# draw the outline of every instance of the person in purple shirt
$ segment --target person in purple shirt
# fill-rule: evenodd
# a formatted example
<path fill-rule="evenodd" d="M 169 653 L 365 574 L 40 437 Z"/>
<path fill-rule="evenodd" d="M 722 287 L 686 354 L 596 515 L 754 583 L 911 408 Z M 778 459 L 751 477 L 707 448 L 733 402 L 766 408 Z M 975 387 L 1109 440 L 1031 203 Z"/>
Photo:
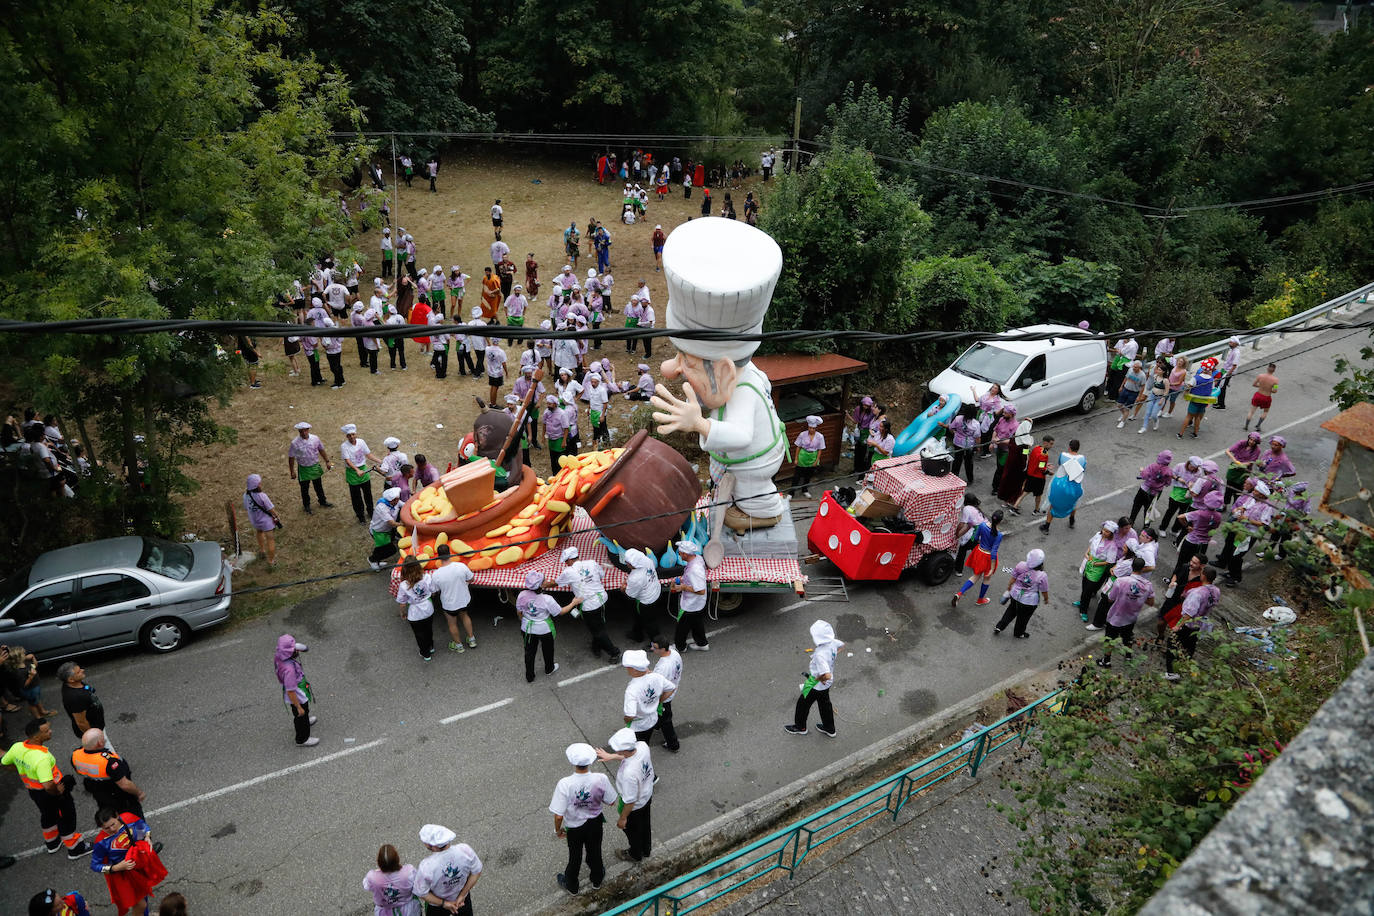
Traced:
<path fill-rule="evenodd" d="M 1239 585 L 1242 577 L 1242 560 L 1255 543 L 1266 535 L 1277 514 L 1277 508 L 1270 500 L 1271 490 L 1265 482 L 1257 480 L 1251 492 L 1251 497 L 1243 506 L 1239 500 L 1232 519 L 1244 525 L 1245 533 L 1239 538 L 1235 532 L 1228 534 L 1221 554 L 1218 558 L 1217 565 L 1226 569 L 1224 583 L 1231 586 Z"/>
<path fill-rule="evenodd" d="M 1279 559 L 1286 559 L 1284 544 L 1303 522 L 1309 512 L 1311 499 L 1306 495 L 1310 484 L 1306 482 L 1298 482 L 1292 484 L 1282 491 L 1285 497 L 1283 507 L 1276 507 L 1278 511 L 1271 527 L 1271 534 L 1268 550 L 1270 556 L 1277 552 Z"/>
<path fill-rule="evenodd" d="M 1007 610 L 993 630 L 994 635 L 1001 633 L 1007 625 L 1015 621 L 1014 637 L 1020 639 L 1028 638 L 1027 625 L 1040 603 L 1048 603 L 1048 576 L 1043 570 L 1045 555 L 1039 548 L 1030 550 L 1025 560 L 1017 564 L 1011 575 L 1006 594 Z"/>
<path fill-rule="evenodd" d="M 1186 512 L 1192 503 L 1191 486 L 1201 473 L 1201 459 L 1197 456 L 1191 456 L 1187 459 L 1175 465 L 1172 469 L 1172 485 L 1169 491 L 1168 503 L 1159 524 L 1159 531 L 1167 531 L 1174 514 Z"/>
<path fill-rule="evenodd" d="M 281 526 L 280 519 L 270 498 L 261 490 L 262 478 L 257 474 L 249 474 L 246 480 L 246 487 L 243 502 L 245 510 L 256 535 L 260 556 L 266 557 L 269 567 L 275 567 L 276 561 L 275 530 Z"/>
<path fill-rule="evenodd" d="M 1186 513 L 1182 517 L 1187 528 L 1180 546 L 1174 574 L 1182 578 L 1186 572 L 1188 561 L 1194 555 L 1205 556 L 1212 533 L 1221 523 L 1222 516 L 1219 510 L 1223 507 L 1223 497 L 1220 490 L 1214 489 L 1202 497 L 1200 506 Z"/>
<path fill-rule="evenodd" d="M 325 327 L 328 320 L 329 322 L 329 314 L 325 307 L 322 299 L 315 297 L 311 301 L 311 308 L 307 311 L 306 316 L 307 321 L 312 325 L 316 327 Z"/>
<path fill-rule="evenodd" d="M 1295 476 L 1296 472 L 1294 466 L 1286 452 L 1286 439 L 1279 435 L 1274 435 L 1269 440 L 1270 450 L 1259 458 L 1255 466 L 1255 471 L 1259 476 L 1272 482 L 1284 477 Z"/>
<path fill-rule="evenodd" d="M 377 857 L 377 867 L 366 874 L 363 883 L 363 890 L 372 893 L 374 900 L 374 916 L 421 916 L 421 901 L 414 895 L 415 867 L 409 864 L 402 864 L 397 849 L 388 843 L 380 847 Z"/>
<path fill-rule="evenodd" d="M 1170 465 L 1173 453 L 1168 449 L 1158 452 L 1155 462 L 1140 468 L 1139 478 L 1141 482 L 1135 496 L 1129 516 L 1129 522 L 1133 527 L 1138 513 L 1143 513 L 1147 520 L 1152 506 L 1158 497 L 1173 480 L 1174 475 Z"/>
<path fill-rule="evenodd" d="M 556 475 L 560 469 L 559 461 L 564 452 L 567 430 L 567 425 L 563 413 L 559 407 L 559 399 L 556 395 L 550 394 L 545 397 L 546 407 L 543 420 L 544 431 L 549 450 L 551 473 Z"/>
<path fill-rule="evenodd" d="M 579 415 L 579 408 L 575 397 L 565 402 L 561 402 L 561 407 L 567 432 L 565 447 L 565 454 L 576 456 L 580 447 L 580 437 L 578 425 Z"/>
<path fill-rule="evenodd" d="M 529 392 L 533 391 L 533 395 L 529 397 L 525 420 L 527 427 L 525 433 L 531 447 L 537 450 L 541 448 L 538 438 L 541 399 L 546 391 L 541 381 L 536 381 L 534 377 L 536 365 L 522 363 L 520 376 L 513 384 L 513 393 L 521 402 L 525 402 Z"/>
<path fill-rule="evenodd" d="M 428 486 L 437 482 L 441 475 L 437 467 L 428 462 L 425 455 L 416 453 L 415 464 L 411 478 L 413 490 L 417 492 Z"/>
<path fill-rule="evenodd" d="M 975 448 L 983 431 L 974 414 L 974 408 L 970 405 L 966 405 L 947 423 L 942 424 L 949 431 L 951 451 L 954 458 L 951 473 L 958 475 L 962 464 L 967 484 L 973 484 L 973 461 Z"/>
<path fill-rule="evenodd" d="M 1142 573 L 1146 564 L 1143 558 L 1137 557 L 1132 560 L 1132 574 L 1116 580 L 1108 594 L 1112 603 L 1107 615 L 1106 640 L 1119 640 L 1128 655 L 1132 644 L 1134 625 L 1144 607 L 1155 605 L 1154 586 Z M 1107 650 L 1095 663 L 1100 667 L 1111 668 L 1111 651 Z"/>
<path fill-rule="evenodd" d="M 1231 463 L 1225 475 L 1225 487 L 1224 504 L 1228 504 L 1236 497 L 1246 477 L 1250 474 L 1255 461 L 1260 457 L 1262 436 L 1257 432 L 1249 432 L 1246 438 L 1235 443 L 1225 452 Z"/>
<path fill-rule="evenodd" d="M 878 412 L 873 398 L 865 395 L 853 413 L 851 418 L 855 426 L 854 455 L 854 473 L 865 473 L 871 465 L 871 451 L 868 441 L 869 437 L 877 422 Z"/>
<path fill-rule="evenodd" d="M 978 412 L 977 417 L 982 433 L 981 438 L 982 450 L 980 454 L 981 459 L 991 457 L 990 446 L 993 436 L 993 429 L 1003 404 L 1002 393 L 999 385 L 995 383 L 990 386 L 987 392 L 980 396 L 975 389 L 971 389 Z"/>
<path fill-rule="evenodd" d="M 1184 597 L 1180 609 L 1180 616 L 1169 633 L 1165 643 L 1165 654 L 1166 680 L 1179 681 L 1179 675 L 1172 670 L 1175 659 L 1175 647 L 1181 647 L 1191 661 L 1201 634 L 1211 631 L 1210 613 L 1219 604 L 1220 590 L 1214 583 L 1218 572 L 1215 568 L 1208 566 L 1201 570 L 1201 584 L 1189 590 Z"/>
<path fill-rule="evenodd" d="M 655 384 L 651 374 L 649 365 L 645 363 L 638 363 L 637 368 L 639 375 L 634 385 L 624 396 L 626 400 L 649 401 L 655 391 Z"/>

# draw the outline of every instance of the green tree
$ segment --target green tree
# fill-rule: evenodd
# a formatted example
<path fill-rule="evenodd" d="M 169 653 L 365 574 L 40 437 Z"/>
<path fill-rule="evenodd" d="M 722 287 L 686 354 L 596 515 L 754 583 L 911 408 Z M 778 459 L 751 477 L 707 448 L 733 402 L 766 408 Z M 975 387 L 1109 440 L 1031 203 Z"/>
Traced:
<path fill-rule="evenodd" d="M 0 70 L 9 89 L 0 100 L 5 122 L 25 126 L 0 138 L 7 169 L 0 213 L 7 229 L 0 259 L 0 308 L 7 317 L 33 320 L 123 318 L 264 318 L 273 314 L 268 303 L 316 258 L 344 247 L 347 231 L 327 186 L 356 152 L 327 138 L 332 126 L 359 120 L 342 80 L 313 61 L 296 61 L 284 53 L 288 24 L 279 14 L 218 11 L 211 1 L 134 3 L 124 0 L 67 0 L 56 7 L 17 7 L 0 24 Z M 7 336 L 0 343 L 12 380 L 44 407 L 75 419 L 108 464 L 124 467 L 131 486 L 126 518 L 136 530 L 175 532 L 175 495 L 195 485 L 186 470 L 185 448 L 231 435 L 211 420 L 206 399 L 226 397 L 240 372 L 214 340 L 201 334 Z"/>
<path fill-rule="evenodd" d="M 464 131 L 490 129 L 492 122 L 464 100 L 464 63 L 470 54 L 460 8 L 446 0 L 284 0 L 293 21 L 292 37 L 326 66 L 339 69 L 349 80 L 352 95 L 369 129 L 384 131 Z"/>
<path fill-rule="evenodd" d="M 870 153 L 859 149 L 839 148 L 819 156 L 808 170 L 781 178 L 761 214 L 760 227 L 773 236 L 783 250 L 783 272 L 777 285 L 766 328 L 803 328 L 907 330 L 917 317 L 916 303 L 904 293 L 903 281 L 909 262 L 924 250 L 931 218 L 899 188 L 884 186 Z"/>

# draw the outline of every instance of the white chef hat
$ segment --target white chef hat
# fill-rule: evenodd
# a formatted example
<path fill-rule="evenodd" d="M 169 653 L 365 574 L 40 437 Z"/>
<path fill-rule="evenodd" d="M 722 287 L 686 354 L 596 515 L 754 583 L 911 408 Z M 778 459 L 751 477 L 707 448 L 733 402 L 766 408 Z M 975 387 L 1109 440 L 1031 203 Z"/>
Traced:
<path fill-rule="evenodd" d="M 808 415 L 805 419 L 806 427 L 813 428 L 819 427 L 823 422 L 821 417 L 814 415 Z"/>
<path fill-rule="evenodd" d="M 301 421 L 296 424 L 294 428 L 298 430 L 308 430 L 312 428 L 311 424 L 305 421 Z"/>
<path fill-rule="evenodd" d="M 589 268 L 587 274 L 588 279 L 597 277 L 597 271 L 593 268 Z"/>
<path fill-rule="evenodd" d="M 565 753 L 569 763 L 576 767 L 589 767 L 596 761 L 596 751 L 587 743 L 575 743 L 568 746 Z"/>
<path fill-rule="evenodd" d="M 627 727 L 618 730 L 608 739 L 608 744 L 611 749 L 617 751 L 633 750 L 638 742 L 634 731 Z"/>
<path fill-rule="evenodd" d="M 349 423 L 342 426 L 341 430 L 345 435 L 352 434 L 356 434 L 357 430 L 356 424 Z"/>
<path fill-rule="evenodd" d="M 505 403 L 513 405 L 514 404 L 518 404 L 521 400 L 514 394 L 512 393 L 505 396 Z"/>
<path fill-rule="evenodd" d="M 745 335 L 759 332 L 782 268 L 782 252 L 776 242 L 763 231 L 740 221 L 708 216 L 677 226 L 664 245 L 663 267 L 669 293 L 666 321 L 668 329 L 716 329 Z M 693 340 L 669 337 L 676 349 L 706 359 L 745 359 L 758 348 L 758 341 L 736 340 Z"/>
<path fill-rule="evenodd" d="M 422 843 L 427 846 L 439 847 L 446 846 L 456 840 L 456 834 L 448 828 L 438 824 L 427 824 L 422 827 L 419 833 L 419 837 Z"/>
<path fill-rule="evenodd" d="M 626 650 L 622 656 L 622 666 L 637 671 L 647 671 L 649 667 L 649 663 L 647 653 L 643 650 Z"/>
<path fill-rule="evenodd" d="M 388 487 L 382 494 L 383 499 L 389 502 L 400 498 L 402 490 L 397 487 Z"/>
<path fill-rule="evenodd" d="M 564 562 L 578 558 L 579 554 L 578 550 L 576 546 L 567 546 L 562 552 L 560 556 L 561 561 Z"/>
<path fill-rule="evenodd" d="M 396 449 L 400 447 L 401 441 L 395 437 L 387 437 L 384 441 L 384 446 L 389 449 Z"/>

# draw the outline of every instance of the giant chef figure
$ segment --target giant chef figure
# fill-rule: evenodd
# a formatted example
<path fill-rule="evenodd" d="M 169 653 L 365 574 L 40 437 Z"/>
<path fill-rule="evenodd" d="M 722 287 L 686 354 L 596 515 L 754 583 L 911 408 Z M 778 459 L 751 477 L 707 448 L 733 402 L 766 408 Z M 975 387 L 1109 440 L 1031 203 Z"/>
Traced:
<path fill-rule="evenodd" d="M 709 453 L 716 503 L 728 503 L 723 523 L 739 533 L 776 526 L 787 506 L 772 480 L 786 454 L 785 430 L 774 409 L 769 380 L 750 360 L 759 342 L 733 339 L 703 340 L 669 337 L 679 354 L 660 366 L 664 379 L 684 378 L 684 399 L 677 398 L 661 384 L 652 400 L 659 434 L 681 431 L 698 433 L 702 448 Z M 668 237 L 662 256 L 668 291 L 667 329 L 714 329 L 741 334 L 759 333 L 783 264 L 780 248 L 769 235 L 743 222 L 721 218 L 701 218 L 681 225 Z"/>

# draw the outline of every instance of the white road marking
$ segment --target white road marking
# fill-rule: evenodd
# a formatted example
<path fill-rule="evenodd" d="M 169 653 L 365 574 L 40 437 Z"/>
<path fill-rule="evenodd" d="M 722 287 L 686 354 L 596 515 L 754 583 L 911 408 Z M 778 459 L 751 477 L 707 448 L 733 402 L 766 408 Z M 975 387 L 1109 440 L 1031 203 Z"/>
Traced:
<path fill-rule="evenodd" d="M 1261 431 L 1266 440 L 1270 436 L 1300 425 L 1327 414 L 1335 411 L 1337 407 L 1333 405 L 1273 429 Z M 1127 486 L 1105 493 L 1080 503 L 1080 508 L 1096 504 L 1116 497 L 1128 492 L 1133 492 L 1138 487 L 1132 486 Z M 1043 524 L 1043 516 L 1026 523 L 1023 527 L 1028 529 Z M 1217 458 L 1225 454 L 1226 448 L 1201 457 L 1209 460 Z"/>
<path fill-rule="evenodd" d="M 388 740 L 383 738 L 306 761 L 295 765 L 170 804 L 146 813 L 144 818 L 154 818 L 203 802 L 289 775 L 350 755 L 384 744 Z M 44 851 L 44 847 L 40 846 L 13 854 L 17 858 L 26 858 Z"/>
<path fill-rule="evenodd" d="M 513 696 L 457 714 L 440 720 L 442 724 L 450 724 L 454 722 L 503 707 L 515 701 Z"/>
<path fill-rule="evenodd" d="M 709 631 L 705 634 L 709 643 L 710 639 L 718 635 L 737 628 L 738 624 L 730 624 L 715 630 Z"/>
<path fill-rule="evenodd" d="M 557 686 L 562 687 L 582 681 L 614 670 L 618 670 L 619 665 L 607 665 L 557 682 Z"/>
<path fill-rule="evenodd" d="M 803 599 L 778 609 L 773 612 L 773 616 L 780 616 L 798 608 L 802 607 L 812 602 L 813 599 Z"/>

